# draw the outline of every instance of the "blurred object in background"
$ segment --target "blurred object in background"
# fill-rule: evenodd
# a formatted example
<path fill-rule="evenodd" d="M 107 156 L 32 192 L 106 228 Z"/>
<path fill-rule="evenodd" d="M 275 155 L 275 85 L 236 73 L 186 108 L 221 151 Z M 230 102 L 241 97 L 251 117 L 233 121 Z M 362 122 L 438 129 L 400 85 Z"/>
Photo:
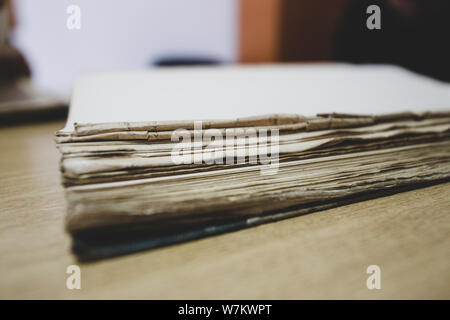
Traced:
<path fill-rule="evenodd" d="M 240 29 L 239 46 L 239 60 L 244 63 L 265 62 L 272 62 L 277 61 L 279 57 L 280 45 L 279 41 L 281 16 L 280 12 L 281 8 L 281 0 L 240 0 L 239 15 L 239 25 Z"/>
<path fill-rule="evenodd" d="M 11 46 L 6 42 L 0 46 L 0 86 L 6 83 L 10 83 L 24 77 L 30 77 L 31 73 L 28 65 L 26 61 L 20 52 L 15 48 Z"/>
<path fill-rule="evenodd" d="M 13 13 L 11 2 L 8 0 L 0 0 L 0 85 L 3 85 L 24 77 L 30 77 L 31 73 L 27 63 L 20 52 L 9 44 L 9 35 L 15 25 L 15 19 Z"/>
<path fill-rule="evenodd" d="M 64 119 L 67 115 L 68 108 L 67 105 L 69 103 L 62 98 L 36 90 L 28 78 L 24 78 L 9 84 L 0 84 L 0 126 L 5 125 L 13 125 L 23 123 L 49 121 L 49 120 Z"/>
<path fill-rule="evenodd" d="M 409 69 L 441 80 L 450 81 L 450 44 L 448 40 L 450 29 L 448 18 L 450 11 L 450 0 L 325 0 L 321 1 L 305 0 L 240 0 L 240 32 L 239 53 L 240 61 L 245 63 L 262 62 L 294 62 L 337 61 L 357 63 L 382 63 L 399 65 Z M 381 8 L 381 30 L 369 30 L 366 23 L 369 15 L 366 8 L 375 4 Z"/>
<path fill-rule="evenodd" d="M 10 44 L 9 37 L 16 24 L 12 3 L 10 0 L 0 0 L 0 125 L 39 121 L 53 119 L 64 118 L 67 113 L 67 106 L 61 99 L 44 93 L 37 90 L 32 86 L 30 78 L 31 72 L 26 60 L 20 52 Z"/>
<path fill-rule="evenodd" d="M 212 58 L 196 56 L 197 57 L 179 56 L 181 57 L 173 56 L 167 56 L 156 60 L 153 65 L 158 67 L 179 66 L 195 66 L 214 65 L 218 65 L 222 63 L 220 61 Z"/>
<path fill-rule="evenodd" d="M 6 44 L 7 39 L 8 31 L 12 26 L 14 23 L 14 19 L 12 14 L 11 13 L 11 8 L 10 4 L 8 0 L 0 0 L 0 46 L 2 46 Z"/>
<path fill-rule="evenodd" d="M 339 60 L 360 63 L 387 63 L 399 65 L 420 73 L 446 81 L 450 81 L 450 24 L 448 18 L 450 11 L 450 0 L 353 0 L 349 6 L 338 28 L 335 41 L 334 59 Z M 366 10 L 368 5 L 377 4 L 381 10 L 381 30 L 369 30 L 366 26 L 367 15 Z"/>
<path fill-rule="evenodd" d="M 334 36 L 337 25 L 342 17 L 344 11 L 349 2 L 348 0 L 324 0 L 320 1 L 302 0 L 282 0 L 282 9 L 281 13 L 283 17 L 281 26 L 282 30 L 280 41 L 281 45 L 280 57 L 280 61 L 286 62 L 305 61 L 327 61 L 332 60 L 332 40 Z"/>
<path fill-rule="evenodd" d="M 332 57 L 332 39 L 337 25 L 349 0 L 324 0 L 320 1 L 308 0 L 240 0 L 240 32 L 239 53 L 240 61 L 245 63 L 262 62 L 294 62 L 329 61 Z"/>

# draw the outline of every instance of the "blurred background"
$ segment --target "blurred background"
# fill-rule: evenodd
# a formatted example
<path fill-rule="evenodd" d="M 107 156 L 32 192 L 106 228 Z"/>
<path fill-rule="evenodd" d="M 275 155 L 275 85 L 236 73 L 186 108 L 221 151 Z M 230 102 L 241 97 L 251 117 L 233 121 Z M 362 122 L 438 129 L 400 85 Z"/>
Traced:
<path fill-rule="evenodd" d="M 0 103 L 13 99 L 11 84 L 20 83 L 18 96 L 34 97 L 45 92 L 66 99 L 70 96 L 73 81 L 79 72 L 145 68 L 155 66 L 210 64 L 339 61 L 359 63 L 386 63 L 400 65 L 414 71 L 444 81 L 450 81 L 449 23 L 450 1 L 446 0 L 263 0 L 127 0 L 0 0 L 0 88 Z M 367 6 L 377 4 L 381 10 L 381 29 L 369 30 L 366 25 L 368 17 Z M 68 19 L 72 19 L 78 13 L 79 27 L 68 28 Z M 79 12 L 68 9 L 75 4 Z M 31 84 L 24 84 L 23 79 L 31 79 Z"/>

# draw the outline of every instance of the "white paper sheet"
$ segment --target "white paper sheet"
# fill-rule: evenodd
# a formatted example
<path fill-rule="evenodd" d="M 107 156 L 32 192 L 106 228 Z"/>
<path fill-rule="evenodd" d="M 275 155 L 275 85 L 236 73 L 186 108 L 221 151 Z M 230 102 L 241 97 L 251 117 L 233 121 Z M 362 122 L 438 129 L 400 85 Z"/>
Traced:
<path fill-rule="evenodd" d="M 309 116 L 324 112 L 334 112 L 368 114 L 389 113 L 407 111 L 450 110 L 450 84 L 437 81 L 394 66 L 380 65 L 370 65 L 360 66 L 344 64 L 287 64 L 281 65 L 229 66 L 148 69 L 141 71 L 98 73 L 81 75 L 77 80 L 74 87 L 66 130 L 72 130 L 74 122 L 91 123 L 131 121 L 227 119 L 278 113 L 294 113 Z"/>

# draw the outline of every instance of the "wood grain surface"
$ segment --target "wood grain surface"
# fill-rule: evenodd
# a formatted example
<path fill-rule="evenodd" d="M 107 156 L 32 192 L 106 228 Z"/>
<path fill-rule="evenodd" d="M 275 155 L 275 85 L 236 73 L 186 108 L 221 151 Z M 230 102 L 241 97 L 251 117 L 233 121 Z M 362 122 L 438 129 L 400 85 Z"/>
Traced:
<path fill-rule="evenodd" d="M 63 122 L 0 128 L 0 298 L 74 299 L 79 298 L 137 298 L 212 299 L 231 298 L 235 299 L 362 298 L 426 298 L 450 299 L 450 183 L 443 184 L 358 203 L 240 231 L 108 260 L 80 265 L 70 251 L 70 239 L 64 230 L 65 202 L 58 169 L 59 157 L 52 134 L 63 126 Z M 79 264 L 81 269 L 82 290 L 66 290 L 66 267 L 72 264 Z M 381 290 L 368 290 L 366 286 L 366 267 L 373 264 L 381 267 Z"/>

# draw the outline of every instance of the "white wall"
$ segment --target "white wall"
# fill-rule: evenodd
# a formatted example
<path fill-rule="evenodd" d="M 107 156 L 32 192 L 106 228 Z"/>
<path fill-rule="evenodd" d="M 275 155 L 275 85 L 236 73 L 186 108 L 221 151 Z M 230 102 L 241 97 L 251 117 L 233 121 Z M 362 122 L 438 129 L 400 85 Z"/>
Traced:
<path fill-rule="evenodd" d="M 24 53 L 31 65 L 33 73 L 33 79 L 40 88 L 63 94 L 70 93 L 74 77 L 81 71 L 133 69 L 149 66 L 154 60 L 166 55 L 200 55 L 218 59 L 227 62 L 236 60 L 237 42 L 237 0 L 51 0 L 14 0 L 19 22 L 18 28 L 14 32 L 13 41 Z M 72 4 L 78 5 L 81 10 L 81 30 L 69 30 L 66 26 L 68 15 L 65 8 Z"/>

